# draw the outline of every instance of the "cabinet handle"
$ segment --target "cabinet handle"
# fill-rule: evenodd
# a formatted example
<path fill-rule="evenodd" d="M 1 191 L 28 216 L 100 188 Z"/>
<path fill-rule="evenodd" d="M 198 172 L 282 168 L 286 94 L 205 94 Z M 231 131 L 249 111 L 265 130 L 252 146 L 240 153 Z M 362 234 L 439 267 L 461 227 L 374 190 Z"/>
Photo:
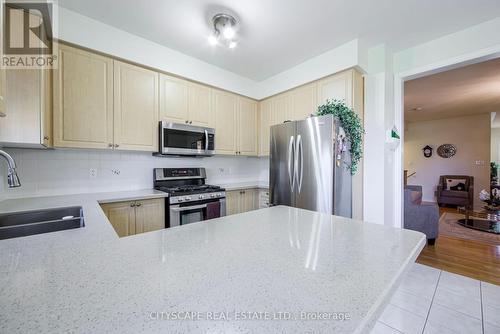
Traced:
<path fill-rule="evenodd" d="M 131 207 L 135 207 L 136 205 L 136 203 L 131 203 L 130 205 Z"/>
<path fill-rule="evenodd" d="M 142 203 L 136 203 L 137 208 L 138 207 L 142 206 Z"/>
<path fill-rule="evenodd" d="M 190 121 L 189 124 L 192 124 L 192 121 Z"/>
<path fill-rule="evenodd" d="M 45 140 L 49 140 L 50 139 L 49 136 L 44 136 L 43 140 L 44 139 Z"/>
<path fill-rule="evenodd" d="M 187 124 L 190 122 L 187 120 L 184 122 Z"/>
<path fill-rule="evenodd" d="M 1 112 L 0 113 L 0 117 L 6 117 L 7 115 L 5 113 Z"/>
<path fill-rule="evenodd" d="M 114 144 L 110 143 L 109 142 L 108 147 L 112 148 L 114 146 L 112 145 Z"/>
<path fill-rule="evenodd" d="M 115 144 L 114 147 L 117 148 L 119 147 L 119 144 Z"/>

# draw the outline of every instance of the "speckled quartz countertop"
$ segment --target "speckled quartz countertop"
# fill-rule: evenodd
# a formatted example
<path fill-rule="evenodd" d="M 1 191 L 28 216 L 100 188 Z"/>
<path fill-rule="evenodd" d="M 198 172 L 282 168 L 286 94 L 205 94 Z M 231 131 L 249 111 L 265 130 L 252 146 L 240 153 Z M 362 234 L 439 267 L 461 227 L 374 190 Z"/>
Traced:
<path fill-rule="evenodd" d="M 119 195 L 101 194 L 4 201 L 0 203 L 0 212 L 69 205 L 83 205 L 87 226 L 80 229 L 0 241 L 0 333 L 299 333 L 365 333 L 377 318 L 408 267 L 415 259 L 425 243 L 424 235 L 417 232 L 402 230 L 281 206 L 118 239 L 98 205 L 98 201 L 119 200 L 160 196 L 152 190 Z M 350 320 L 335 320 L 344 317 Z"/>
<path fill-rule="evenodd" d="M 218 185 L 224 188 L 228 191 L 239 190 L 243 189 L 256 188 L 263 189 L 267 189 L 269 188 L 269 184 L 265 182 L 257 181 L 253 181 L 255 182 L 245 182 L 225 183 L 215 183 Z"/>

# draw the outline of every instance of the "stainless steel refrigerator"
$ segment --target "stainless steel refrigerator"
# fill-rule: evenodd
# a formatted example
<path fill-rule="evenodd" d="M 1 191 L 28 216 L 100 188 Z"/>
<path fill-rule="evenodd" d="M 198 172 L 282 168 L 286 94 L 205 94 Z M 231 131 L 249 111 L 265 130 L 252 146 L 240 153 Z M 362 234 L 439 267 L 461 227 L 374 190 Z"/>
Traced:
<path fill-rule="evenodd" d="M 344 131 L 339 125 L 338 119 L 330 115 L 325 116 L 311 117 L 302 121 L 288 122 L 271 127 L 270 146 L 270 204 L 275 205 L 284 205 L 347 217 L 352 217 L 352 176 L 349 168 L 350 162 L 350 156 Z"/>

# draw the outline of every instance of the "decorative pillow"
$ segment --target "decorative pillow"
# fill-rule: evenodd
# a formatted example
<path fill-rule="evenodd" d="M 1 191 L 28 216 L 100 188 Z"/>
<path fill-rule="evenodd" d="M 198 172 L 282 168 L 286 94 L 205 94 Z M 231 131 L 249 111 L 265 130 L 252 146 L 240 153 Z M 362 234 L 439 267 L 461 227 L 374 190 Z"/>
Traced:
<path fill-rule="evenodd" d="M 465 179 L 446 179 L 446 189 L 454 190 L 450 188 L 452 187 L 456 187 L 458 184 L 462 183 L 465 187 L 466 181 Z"/>
<path fill-rule="evenodd" d="M 411 191 L 410 194 L 410 199 L 411 203 L 417 205 L 421 205 L 422 201 L 422 193 L 419 191 Z"/>
<path fill-rule="evenodd" d="M 465 191 L 465 187 L 466 187 L 465 183 L 459 183 L 455 186 L 451 186 L 450 189 L 450 190 L 459 191 Z"/>

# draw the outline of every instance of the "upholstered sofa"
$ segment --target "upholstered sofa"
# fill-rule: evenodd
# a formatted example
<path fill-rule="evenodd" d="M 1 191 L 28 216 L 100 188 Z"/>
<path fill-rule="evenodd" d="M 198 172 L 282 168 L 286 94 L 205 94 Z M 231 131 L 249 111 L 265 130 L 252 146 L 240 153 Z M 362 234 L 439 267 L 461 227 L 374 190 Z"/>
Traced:
<path fill-rule="evenodd" d="M 429 245 L 434 245 L 435 241 L 438 236 L 439 224 L 439 208 L 437 204 L 433 203 L 423 202 L 421 201 L 422 195 L 422 187 L 414 185 L 407 185 L 404 190 L 404 228 L 421 232 L 425 234 Z"/>
<path fill-rule="evenodd" d="M 472 176 L 456 175 L 444 175 L 440 176 L 439 183 L 437 187 L 437 202 L 440 206 L 444 204 L 451 205 L 464 206 L 468 208 L 472 208 L 474 200 L 474 179 Z M 463 190 L 455 189 L 458 187 L 451 187 L 448 185 L 449 181 L 455 181 L 460 183 L 464 183 Z"/>

